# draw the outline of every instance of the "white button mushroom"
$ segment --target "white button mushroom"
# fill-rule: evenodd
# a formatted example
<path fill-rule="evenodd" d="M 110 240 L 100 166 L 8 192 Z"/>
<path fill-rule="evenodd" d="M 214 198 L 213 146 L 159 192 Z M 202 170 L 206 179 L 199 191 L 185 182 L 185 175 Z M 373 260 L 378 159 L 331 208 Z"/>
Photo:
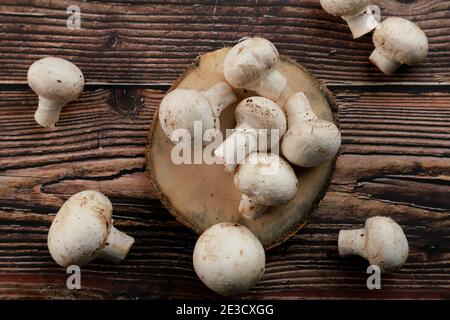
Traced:
<path fill-rule="evenodd" d="M 218 129 L 220 124 L 218 118 L 223 110 L 234 103 L 237 99 L 230 86 L 224 82 L 219 82 L 208 90 L 201 92 L 190 89 L 176 89 L 168 93 L 163 99 L 160 105 L 159 116 L 161 126 L 168 138 L 172 140 L 174 131 L 178 129 L 184 129 L 189 131 L 191 137 L 194 137 L 194 122 L 198 121 L 202 123 L 202 134 L 209 129 Z"/>
<path fill-rule="evenodd" d="M 201 235 L 196 243 L 193 255 L 193 260 L 194 268 L 198 276 L 205 285 L 215 292 L 226 296 L 235 295 L 248 290 L 252 288 L 262 276 L 265 270 L 265 252 L 260 242 L 249 229 L 241 225 L 233 223 L 221 223 L 212 226 Z"/>
<path fill-rule="evenodd" d="M 60 265 L 64 267 L 71 265 L 75 265 L 82 266 L 87 264 L 92 260 L 97 257 L 114 263 L 118 263 L 124 260 L 134 242 L 133 238 L 117 230 L 112 224 L 112 213 L 113 209 L 110 200 L 100 192 L 87 190 L 78 193 L 69 198 L 60 209 L 54 219 L 51 225 L 48 236 L 48 248 L 53 259 Z"/>
<path fill-rule="evenodd" d="M 38 109 L 35 113 L 35 119 L 38 124 L 44 127 L 48 127 L 52 128 L 59 119 L 60 112 L 63 106 L 72 101 L 76 100 L 82 92 L 84 87 L 84 78 L 80 69 L 72 63 L 64 59 L 53 57 L 47 57 L 34 62 L 28 69 L 28 83 L 31 88 L 39 97 Z"/>
<path fill-rule="evenodd" d="M 275 46 L 268 40 L 261 38 L 249 38 L 235 45 L 227 54 L 224 61 L 224 75 L 227 81 L 235 88 L 245 89 L 253 91 L 260 95 L 270 99 L 275 100 L 281 95 L 287 84 L 287 81 L 283 75 L 275 69 L 280 59 L 279 54 Z"/>
<path fill-rule="evenodd" d="M 243 194 L 239 207 L 239 211 L 246 219 L 257 219 L 267 210 L 268 206 L 275 206 L 284 205 L 294 197 L 297 191 L 298 181 L 293 169 L 284 159 L 275 154 L 254 152 L 248 156 L 243 163 L 239 165 L 238 169 L 234 177 L 234 184 Z"/>
<path fill-rule="evenodd" d="M 267 142 L 274 143 L 279 141 L 286 131 L 286 119 L 282 110 L 275 102 L 263 97 L 250 97 L 239 103 L 235 110 L 235 114 L 237 125 L 233 133 L 219 146 L 215 149 L 214 153 L 215 157 L 219 163 L 224 163 L 227 172 L 233 172 L 237 165 L 243 161 L 250 153 L 256 151 L 260 148 L 267 147 L 267 144 L 260 141 L 265 138 Z M 277 136 L 272 135 L 271 130 L 276 130 Z M 263 152 L 268 150 L 259 150 Z M 266 130 L 267 132 L 261 131 Z"/>
<path fill-rule="evenodd" d="M 339 130 L 333 122 L 319 119 L 314 113 L 307 98 L 303 92 L 298 92 L 291 97 L 286 103 L 284 108 L 288 121 L 288 130 L 283 139 L 281 146 L 282 154 L 292 163 L 302 167 L 314 167 L 332 159 L 338 152 L 341 142 L 341 136 Z"/>
<path fill-rule="evenodd" d="M 347 23 L 355 39 L 360 37 L 370 32 L 379 24 L 380 16 L 376 14 L 379 12 L 371 4 L 372 0 L 320 0 L 322 8 L 328 13 L 334 16 L 342 17 Z"/>
<path fill-rule="evenodd" d="M 376 29 L 373 35 L 373 41 L 376 47 L 370 57 L 370 61 L 376 65 L 383 73 L 390 75 L 394 73 L 398 68 L 402 64 L 413 66 L 420 64 L 426 57 L 428 53 L 428 40 L 426 34 L 415 24 L 407 19 L 395 17 L 391 17 L 383 21 Z"/>
<path fill-rule="evenodd" d="M 401 227 L 395 221 L 388 217 L 375 216 L 366 220 L 364 228 L 355 230 L 341 230 L 339 234 L 338 244 L 339 254 L 343 257 L 351 255 L 358 255 L 368 260 L 371 265 L 377 265 L 383 272 L 395 271 L 401 268 L 407 259 L 409 249 L 407 239 Z"/>

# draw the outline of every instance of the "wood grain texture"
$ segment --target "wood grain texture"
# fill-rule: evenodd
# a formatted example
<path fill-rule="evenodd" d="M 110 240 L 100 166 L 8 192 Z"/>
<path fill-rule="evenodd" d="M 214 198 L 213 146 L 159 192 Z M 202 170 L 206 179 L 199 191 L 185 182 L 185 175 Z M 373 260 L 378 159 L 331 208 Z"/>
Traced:
<path fill-rule="evenodd" d="M 35 94 L 25 89 L 7 90 L 3 89 L 0 96 L 0 298 L 124 298 L 218 298 L 203 286 L 193 271 L 191 256 L 197 236 L 175 221 L 155 198 L 155 194 L 145 175 L 144 156 L 148 128 L 164 90 L 108 88 L 86 91 L 80 99 L 63 110 L 59 126 L 54 130 L 41 129 L 34 122 L 32 117 L 37 101 Z M 282 299 L 325 298 L 450 298 L 450 198 L 450 125 L 449 118 L 450 92 L 445 88 L 430 91 L 428 86 L 410 88 L 374 87 L 334 88 L 339 106 L 343 145 L 332 185 L 308 225 L 287 242 L 267 253 L 267 272 L 257 286 L 242 298 Z M 53 263 L 46 246 L 46 236 L 54 213 L 71 194 L 90 187 L 103 192 L 113 201 L 115 225 L 137 239 L 125 263 L 116 266 L 97 261 L 82 269 L 82 290 L 66 290 L 66 271 Z M 366 290 L 366 262 L 359 258 L 340 259 L 337 252 L 337 236 L 340 229 L 359 227 L 367 217 L 380 214 L 390 216 L 403 226 L 410 243 L 409 261 L 400 272 L 382 276 L 382 291 Z"/>
<path fill-rule="evenodd" d="M 409 82 L 438 83 L 450 83 L 450 2 L 446 0 L 425 0 L 407 1 L 389 0 L 377 1 L 381 8 L 383 16 L 402 16 L 416 22 L 429 36 L 430 52 L 426 61 L 415 68 L 403 68 L 397 75 L 385 77 L 367 60 L 374 47 L 370 35 L 354 41 L 343 19 L 329 15 L 322 10 L 318 0 L 210 1 L 206 0 L 198 1 L 173 0 L 169 1 L 95 1 L 90 2 L 67 0 L 54 1 L 50 0 L 1 0 L 0 8 L 0 83 L 25 83 L 27 67 L 35 60 L 48 55 L 55 55 L 71 60 L 80 67 L 89 83 L 158 83 L 169 84 L 181 74 L 196 56 L 233 44 L 243 36 L 263 36 L 274 42 L 282 54 L 290 56 L 305 66 L 321 79 L 332 83 Z M 66 22 L 69 16 L 65 10 L 71 5 L 78 5 L 81 9 L 81 30 L 67 29 Z"/>

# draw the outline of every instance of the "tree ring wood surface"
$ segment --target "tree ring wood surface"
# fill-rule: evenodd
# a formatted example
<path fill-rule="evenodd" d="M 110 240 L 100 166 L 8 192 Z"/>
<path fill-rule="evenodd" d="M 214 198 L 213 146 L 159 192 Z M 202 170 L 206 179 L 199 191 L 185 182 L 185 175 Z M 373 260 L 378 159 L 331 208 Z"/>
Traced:
<path fill-rule="evenodd" d="M 299 188 L 295 197 L 285 205 L 277 207 L 270 207 L 262 217 L 256 220 L 247 220 L 238 213 L 238 206 L 242 195 L 233 185 L 233 175 L 225 173 L 222 164 L 187 164 L 175 165 L 171 159 L 171 153 L 174 145 L 165 135 L 156 116 L 150 129 L 147 156 L 147 171 L 164 206 L 182 223 L 200 233 L 212 225 L 221 222 L 234 222 L 242 224 L 251 229 L 260 240 L 266 249 L 273 247 L 283 242 L 305 225 L 310 215 L 325 194 L 334 171 L 336 158 L 316 168 L 301 168 L 293 166 L 299 181 Z M 309 99 L 313 109 L 319 118 L 337 122 L 336 105 L 330 92 L 303 67 L 287 57 L 283 57 L 277 68 L 288 80 L 288 86 L 276 102 L 282 106 L 291 95 L 299 91 L 304 92 Z M 174 84 L 169 91 L 178 88 L 187 88 L 202 91 L 221 81 L 225 81 L 222 70 L 224 58 L 229 49 L 225 48 L 199 57 L 192 67 L 185 72 Z M 220 118 L 222 132 L 235 127 L 234 112 L 235 106 L 243 99 L 254 94 L 235 89 L 239 101 L 224 111 Z"/>

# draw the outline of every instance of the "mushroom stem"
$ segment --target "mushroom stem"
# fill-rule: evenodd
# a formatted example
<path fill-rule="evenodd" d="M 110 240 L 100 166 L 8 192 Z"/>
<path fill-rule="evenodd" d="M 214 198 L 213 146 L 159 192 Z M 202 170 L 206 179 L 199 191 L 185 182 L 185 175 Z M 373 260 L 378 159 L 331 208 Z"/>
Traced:
<path fill-rule="evenodd" d="M 257 202 L 253 199 L 245 194 L 243 194 L 239 205 L 239 211 L 246 219 L 253 220 L 257 219 L 262 216 L 262 215 L 268 208 L 268 206 L 261 204 Z"/>
<path fill-rule="evenodd" d="M 377 47 L 372 53 L 369 59 L 373 63 L 384 73 L 390 75 L 394 73 L 400 66 L 401 64 L 390 58 L 382 54 L 382 53 Z"/>
<path fill-rule="evenodd" d="M 303 92 L 298 92 L 289 98 L 285 105 L 284 110 L 286 114 L 289 128 L 290 127 L 300 122 L 315 119 L 317 119 L 317 117 L 312 109 L 308 99 Z"/>
<path fill-rule="evenodd" d="M 230 173 L 234 171 L 237 166 L 251 153 L 257 150 L 257 146 L 258 138 L 256 130 L 251 128 L 247 128 L 246 124 L 240 124 L 234 131 L 220 146 L 215 149 L 214 154 L 217 161 L 225 165 L 225 171 Z"/>
<path fill-rule="evenodd" d="M 105 247 L 100 251 L 98 257 L 104 260 L 115 263 L 119 263 L 124 260 L 134 242 L 134 238 L 118 230 L 112 225 L 110 231 L 108 238 L 107 238 Z"/>
<path fill-rule="evenodd" d="M 55 124 L 59 120 L 60 112 L 64 104 L 46 98 L 39 95 L 39 100 L 38 107 L 35 113 L 34 117 L 37 123 L 43 127 L 54 128 Z"/>
<path fill-rule="evenodd" d="M 357 255 L 367 259 L 366 242 L 365 229 L 359 229 L 355 230 L 342 230 L 339 232 L 338 243 L 338 247 L 340 256 L 343 257 L 353 255 Z"/>
<path fill-rule="evenodd" d="M 235 102 L 237 98 L 229 85 L 223 82 L 220 82 L 215 85 L 207 90 L 200 93 L 210 102 L 214 115 L 217 117 L 219 117 L 223 110 Z"/>
<path fill-rule="evenodd" d="M 376 14 L 378 7 L 371 5 L 369 5 L 359 12 L 353 15 L 343 16 L 342 17 L 347 23 L 352 33 L 354 39 L 358 38 L 368 33 L 377 27 L 380 21 L 380 16 Z"/>
<path fill-rule="evenodd" d="M 273 70 L 264 77 L 259 84 L 259 85 L 255 90 L 256 93 L 272 100 L 277 100 L 281 95 L 287 85 L 287 81 L 285 77 L 277 70 Z"/>

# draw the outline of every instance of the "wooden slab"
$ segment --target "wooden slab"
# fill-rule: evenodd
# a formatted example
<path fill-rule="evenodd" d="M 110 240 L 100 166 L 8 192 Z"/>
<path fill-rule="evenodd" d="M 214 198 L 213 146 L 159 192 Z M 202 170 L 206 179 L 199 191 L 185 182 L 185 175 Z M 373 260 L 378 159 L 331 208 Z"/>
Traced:
<path fill-rule="evenodd" d="M 335 159 L 315 168 L 295 168 L 299 186 L 296 196 L 284 206 L 270 207 L 263 216 L 255 220 L 246 219 L 239 213 L 238 209 L 242 194 L 235 188 L 232 174 L 224 173 L 224 166 L 220 164 L 193 163 L 187 164 L 175 164 L 171 158 L 174 145 L 165 135 L 156 117 L 149 136 L 150 145 L 147 158 L 149 175 L 160 195 L 161 201 L 177 219 L 200 234 L 214 224 L 224 222 L 233 222 L 245 225 L 258 237 L 264 247 L 270 248 L 279 244 L 295 233 L 304 225 L 326 191 L 334 169 Z M 300 91 L 304 92 L 310 101 L 313 109 L 319 118 L 334 121 L 335 104 L 330 92 L 314 78 L 304 68 L 288 58 L 282 58 L 278 69 L 288 81 L 288 85 L 283 94 L 276 102 L 282 106 L 291 95 Z M 223 60 L 230 49 L 222 49 L 201 56 L 196 63 L 178 79 L 171 89 L 181 88 L 202 91 L 221 81 L 226 81 L 223 75 Z M 223 113 L 220 120 L 223 137 L 226 137 L 225 130 L 235 128 L 234 109 L 237 103 L 252 95 L 252 93 L 245 94 L 240 90 L 236 90 L 238 102 Z"/>

